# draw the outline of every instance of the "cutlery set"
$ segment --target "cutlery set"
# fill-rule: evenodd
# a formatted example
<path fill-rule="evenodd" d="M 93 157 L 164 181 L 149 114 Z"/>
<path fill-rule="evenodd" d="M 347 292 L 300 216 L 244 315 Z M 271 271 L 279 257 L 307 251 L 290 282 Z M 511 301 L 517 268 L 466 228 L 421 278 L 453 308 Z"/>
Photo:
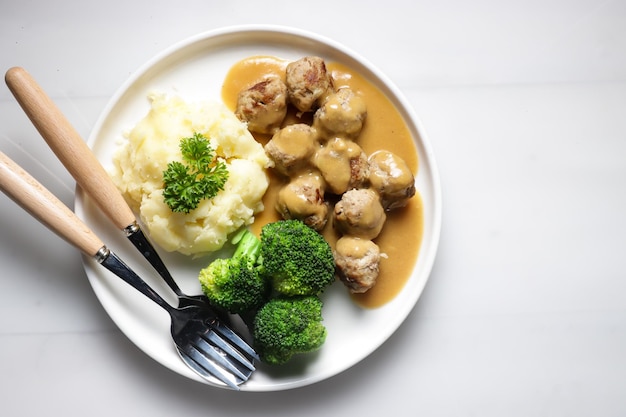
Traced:
<path fill-rule="evenodd" d="M 178 306 L 174 307 L 167 302 L 128 266 L 121 258 L 105 245 L 95 233 L 64 204 L 33 177 L 0 151 L 0 189 L 19 205 L 47 227 L 76 248 L 122 279 L 157 304 L 169 314 L 171 319 L 171 333 L 175 347 L 183 362 L 199 375 L 212 383 L 220 383 L 233 389 L 237 389 L 250 378 L 255 369 L 254 363 L 259 358 L 251 346 L 231 328 L 203 295 L 188 295 L 182 292 L 162 260 L 137 223 L 136 217 L 95 155 L 53 102 L 30 75 L 22 68 L 16 67 L 8 70 L 5 76 L 6 83 L 20 105 L 44 139 L 78 184 L 117 228 L 124 234 L 149 262 L 158 274 L 178 297 Z"/>

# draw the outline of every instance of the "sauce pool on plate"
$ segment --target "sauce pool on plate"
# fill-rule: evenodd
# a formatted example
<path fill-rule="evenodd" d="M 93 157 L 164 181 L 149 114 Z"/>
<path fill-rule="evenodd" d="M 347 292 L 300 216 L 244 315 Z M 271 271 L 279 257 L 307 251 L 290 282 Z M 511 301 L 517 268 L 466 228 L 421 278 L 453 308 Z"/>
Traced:
<path fill-rule="evenodd" d="M 379 307 L 390 301 L 400 292 L 411 275 L 416 262 L 422 240 L 423 228 L 423 208 L 418 189 L 406 207 L 389 211 L 382 232 L 374 241 L 384 255 L 380 262 L 380 272 L 375 285 L 365 293 L 351 295 L 352 299 L 359 305 L 365 308 L 374 308 Z M 419 167 L 416 145 L 402 117 L 392 103 L 378 88 L 354 71 L 339 63 L 326 62 L 327 69 L 332 75 L 335 87 L 347 86 L 362 95 L 367 105 L 367 118 L 362 130 L 356 141 L 368 155 L 382 149 L 392 152 L 404 159 L 415 176 Z M 285 78 L 285 69 L 289 61 L 272 56 L 254 56 L 236 63 L 230 70 L 225 78 L 222 90 L 222 99 L 231 110 L 235 109 L 239 92 L 269 75 Z M 277 193 L 286 181 L 280 175 L 269 170 L 270 186 L 263 199 L 265 210 L 257 215 L 252 229 L 258 233 L 263 225 L 281 219 L 274 207 Z M 333 247 L 339 237 L 330 220 L 322 233 Z M 310 123 L 310 113 L 299 118 L 294 113 L 289 113 L 283 124 L 302 123 Z M 254 137 L 264 146 L 272 136 L 254 133 Z"/>

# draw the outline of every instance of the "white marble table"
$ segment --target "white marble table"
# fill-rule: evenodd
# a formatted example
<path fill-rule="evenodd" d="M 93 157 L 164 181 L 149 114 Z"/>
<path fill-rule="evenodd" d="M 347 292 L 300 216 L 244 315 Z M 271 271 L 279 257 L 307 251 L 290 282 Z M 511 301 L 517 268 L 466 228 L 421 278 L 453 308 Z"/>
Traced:
<path fill-rule="evenodd" d="M 396 416 L 622 416 L 626 414 L 626 142 L 626 2 L 585 0 L 475 1 L 319 1 L 314 5 L 296 6 L 294 2 L 122 1 L 105 1 L 0 1 L 0 70 L 20 65 L 34 74 L 85 138 L 114 91 L 143 63 L 168 45 L 202 31 L 238 24 L 266 23 L 295 26 L 336 39 L 363 55 L 384 71 L 406 95 L 424 124 L 439 162 L 444 201 L 443 224 L 439 253 L 425 293 L 400 329 L 377 351 L 361 363 L 336 377 L 301 389 L 271 393 L 237 393 L 208 387 L 176 375 L 145 355 L 120 332 L 101 307 L 86 279 L 78 253 L 31 219 L 6 198 L 0 199 L 0 263 L 3 269 L 0 285 L 0 376 L 3 416 L 171 416 L 331 416 L 338 415 L 377 416 L 397 409 Z M 27 168 L 67 203 L 74 203 L 74 182 L 45 146 L 4 85 L 0 89 L 0 149 Z"/>

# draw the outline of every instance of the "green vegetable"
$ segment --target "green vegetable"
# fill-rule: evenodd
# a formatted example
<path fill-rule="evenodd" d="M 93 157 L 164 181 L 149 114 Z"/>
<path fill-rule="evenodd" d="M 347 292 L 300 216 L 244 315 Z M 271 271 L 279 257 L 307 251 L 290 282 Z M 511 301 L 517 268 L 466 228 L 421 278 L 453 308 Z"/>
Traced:
<path fill-rule="evenodd" d="M 302 295 L 316 295 L 333 282 L 334 278 L 335 265 L 332 250 L 322 235 L 298 220 L 282 220 L 263 226 L 261 233 L 261 256 L 264 269 L 272 283 L 273 290 L 280 294 L 289 296 Z"/>
<path fill-rule="evenodd" d="M 258 256 L 260 252 L 261 242 L 254 234 L 246 229 L 244 229 L 232 239 L 236 246 L 236 250 L 231 258 L 220 258 L 213 261 L 199 272 L 199 280 L 204 293 L 212 304 L 234 314 L 244 314 L 251 311 L 255 311 L 269 298 L 270 290 L 269 282 L 265 278 L 262 272 L 261 266 L 257 264 Z"/>
<path fill-rule="evenodd" d="M 219 191 L 223 189 L 229 174 L 225 163 L 217 160 L 207 138 L 199 133 L 194 133 L 193 137 L 180 139 L 180 149 L 184 163 L 176 161 L 168 163 L 167 169 L 163 173 L 164 189 L 163 194 L 165 202 L 173 212 L 181 212 L 188 213 L 197 207 L 201 200 L 213 198 Z"/>
<path fill-rule="evenodd" d="M 246 228 L 232 239 L 237 248 L 231 258 L 216 259 L 199 272 L 199 280 L 203 291 L 213 305 L 234 314 L 239 314 L 252 331 L 254 345 L 262 360 L 269 364 L 282 364 L 289 360 L 293 354 L 315 351 L 325 342 L 326 330 L 322 323 L 322 303 L 318 295 L 334 281 L 334 260 L 331 248 L 322 235 L 307 226 L 299 220 L 281 220 L 262 227 L 260 240 Z"/>
<path fill-rule="evenodd" d="M 262 361 L 268 364 L 275 365 L 284 364 L 296 354 L 313 352 L 321 347 L 326 338 L 327 331 L 322 322 L 322 301 L 316 296 L 297 296 L 299 297 L 275 298 L 269 301 L 260 309 L 255 317 L 253 329 L 254 346 Z"/>

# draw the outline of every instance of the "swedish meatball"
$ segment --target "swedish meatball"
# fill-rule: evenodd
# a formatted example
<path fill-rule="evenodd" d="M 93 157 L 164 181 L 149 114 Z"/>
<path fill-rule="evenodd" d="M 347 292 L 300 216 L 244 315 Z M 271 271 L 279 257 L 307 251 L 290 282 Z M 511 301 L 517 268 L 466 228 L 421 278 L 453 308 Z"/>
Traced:
<path fill-rule="evenodd" d="M 274 134 L 280 127 L 287 113 L 287 104 L 288 94 L 286 85 L 280 78 L 272 77 L 257 83 L 251 87 L 240 92 L 238 96 L 236 111 L 237 117 L 248 125 L 248 129 L 253 132 Z"/>
<path fill-rule="evenodd" d="M 343 236 L 337 241 L 333 252 L 336 266 L 337 276 L 352 293 L 364 293 L 375 285 L 377 279 L 379 274 L 379 268 L 381 256 L 379 246 L 370 240 L 347 236 Z"/>
<path fill-rule="evenodd" d="M 369 167 L 366 154 L 359 145 L 352 141 L 340 138 L 336 138 L 327 142 L 325 146 L 318 149 L 313 159 L 313 163 L 320 171 L 326 182 L 328 191 L 335 194 L 341 194 L 350 189 L 361 187 L 367 180 L 369 173 Z"/>
<path fill-rule="evenodd" d="M 344 235 L 348 235 L 365 239 L 373 239 L 377 237 L 381 231 L 386 220 L 386 215 L 381 203 L 379 196 L 376 192 L 370 189 L 352 189 L 343 194 L 341 200 L 335 205 L 334 212 L 334 225 L 338 231 Z"/>
<path fill-rule="evenodd" d="M 409 199 L 416 193 L 414 176 L 405 161 L 400 157 L 391 152 L 382 150 L 372 153 L 368 159 L 370 169 L 369 180 L 371 187 L 377 191 L 381 197 L 383 206 L 387 210 L 403 207 L 407 204 Z"/>
<path fill-rule="evenodd" d="M 274 162 L 276 169 L 283 174 L 289 176 L 293 175 L 301 169 L 306 167 L 311 164 L 310 160 L 318 147 L 317 136 L 316 132 L 313 128 L 306 124 L 289 125 L 279 130 L 265 146 L 265 150 L 268 155 Z"/>
<path fill-rule="evenodd" d="M 302 221 L 314 230 L 320 231 L 325 227 L 328 217 L 329 205 L 324 199 L 324 182 L 320 175 L 313 172 L 310 172 L 303 175 L 295 177 L 279 191 L 276 203 L 276 209 L 283 219 L 298 219 Z"/>
<path fill-rule="evenodd" d="M 341 136 L 349 138 L 356 138 L 361 131 L 367 115 L 367 108 L 364 99 L 359 95 L 354 93 L 351 89 L 344 87 L 329 96 L 321 107 L 315 112 L 313 125 L 323 133 L 326 137 Z"/>
<path fill-rule="evenodd" d="M 305 112 L 314 111 L 319 106 L 322 99 L 333 87 L 332 79 L 326 68 L 325 62 L 322 58 L 313 56 L 307 56 L 288 64 L 286 68 L 286 83 L 289 95 L 290 102 L 301 112 Z"/>

